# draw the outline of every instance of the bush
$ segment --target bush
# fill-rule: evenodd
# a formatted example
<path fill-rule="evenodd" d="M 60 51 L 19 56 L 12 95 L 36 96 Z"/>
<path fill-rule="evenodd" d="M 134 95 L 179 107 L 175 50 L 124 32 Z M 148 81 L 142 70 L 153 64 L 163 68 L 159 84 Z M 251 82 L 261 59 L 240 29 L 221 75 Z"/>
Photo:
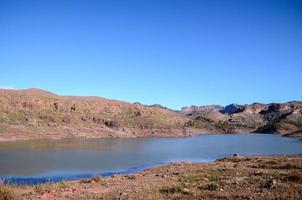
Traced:
<path fill-rule="evenodd" d="M 0 185 L 0 200 L 13 200 L 14 198 L 11 192 L 8 190 L 4 188 L 3 189 Z"/>
<path fill-rule="evenodd" d="M 81 178 L 80 183 L 97 183 L 101 182 L 101 177 L 97 176 L 89 179 L 82 179 Z"/>
<path fill-rule="evenodd" d="M 164 188 L 159 191 L 163 193 L 168 193 L 172 194 L 182 192 L 182 187 L 178 185 L 174 185 L 176 186 L 166 187 L 164 187 Z"/>
<path fill-rule="evenodd" d="M 43 194 L 44 190 L 42 186 L 43 185 L 38 185 L 34 186 L 34 191 L 39 194 Z"/>
<path fill-rule="evenodd" d="M 217 190 L 219 186 L 218 185 L 217 183 L 211 183 L 209 184 L 204 188 L 211 191 L 213 191 Z"/>

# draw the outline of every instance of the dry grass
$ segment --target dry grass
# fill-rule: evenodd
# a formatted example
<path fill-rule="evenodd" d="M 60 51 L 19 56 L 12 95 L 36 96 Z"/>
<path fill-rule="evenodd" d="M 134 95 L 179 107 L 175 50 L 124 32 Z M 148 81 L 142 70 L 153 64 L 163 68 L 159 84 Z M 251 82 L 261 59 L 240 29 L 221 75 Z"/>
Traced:
<path fill-rule="evenodd" d="M 0 185 L 0 200 L 11 200 L 15 199 L 11 191 L 6 186 Z"/>

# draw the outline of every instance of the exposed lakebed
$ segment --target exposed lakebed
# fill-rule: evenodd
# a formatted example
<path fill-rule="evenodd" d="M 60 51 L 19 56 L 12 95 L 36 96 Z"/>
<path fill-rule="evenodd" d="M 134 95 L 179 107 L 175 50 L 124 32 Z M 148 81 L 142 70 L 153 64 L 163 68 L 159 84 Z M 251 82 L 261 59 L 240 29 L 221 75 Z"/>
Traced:
<path fill-rule="evenodd" d="M 204 162 L 210 162 L 223 157 L 235 154 L 246 155 L 269 155 L 302 154 L 302 142 L 293 138 L 281 137 L 280 135 L 268 134 L 214 134 L 183 138 L 132 138 L 110 139 L 77 139 L 55 140 L 37 140 L 27 141 L 5 142 L 0 142 L 0 178 L 7 183 L 20 183 L 33 184 L 51 181 L 71 180 L 100 175 L 104 176 L 119 173 L 129 173 L 138 171 L 147 168 L 171 162 L 183 161 Z"/>

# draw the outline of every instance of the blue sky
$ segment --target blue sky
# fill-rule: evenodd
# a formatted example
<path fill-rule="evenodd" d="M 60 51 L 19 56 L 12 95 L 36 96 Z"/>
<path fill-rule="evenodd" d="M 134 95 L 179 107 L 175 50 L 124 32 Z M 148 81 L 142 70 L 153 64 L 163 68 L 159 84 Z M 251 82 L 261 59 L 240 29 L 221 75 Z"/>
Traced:
<path fill-rule="evenodd" d="M 0 87 L 11 87 L 19 89 L 35 87 L 52 91 L 58 94 L 90 95 L 148 104 L 158 103 L 176 109 L 189 105 L 220 104 L 262 102 L 282 102 L 292 100 L 302 100 L 302 0 L 148 0 L 17 0 L 0 0 Z"/>

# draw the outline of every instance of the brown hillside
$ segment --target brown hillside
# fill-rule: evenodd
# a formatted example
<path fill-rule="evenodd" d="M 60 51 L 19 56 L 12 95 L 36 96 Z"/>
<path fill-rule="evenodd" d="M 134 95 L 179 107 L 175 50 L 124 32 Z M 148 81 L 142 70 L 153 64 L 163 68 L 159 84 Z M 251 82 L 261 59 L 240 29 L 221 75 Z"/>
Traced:
<path fill-rule="evenodd" d="M 54 94 L 46 91 L 36 89 L 20 90 L 7 90 L 1 89 L 0 94 L 0 138 L 10 137 L 12 139 L 21 137 L 22 139 L 31 138 L 51 138 L 74 137 L 124 137 L 154 135 L 170 135 L 177 134 L 186 135 L 188 130 L 184 128 L 188 118 L 170 110 L 157 107 L 149 107 L 138 104 L 132 104 L 119 101 L 96 97 L 60 96 Z"/>

